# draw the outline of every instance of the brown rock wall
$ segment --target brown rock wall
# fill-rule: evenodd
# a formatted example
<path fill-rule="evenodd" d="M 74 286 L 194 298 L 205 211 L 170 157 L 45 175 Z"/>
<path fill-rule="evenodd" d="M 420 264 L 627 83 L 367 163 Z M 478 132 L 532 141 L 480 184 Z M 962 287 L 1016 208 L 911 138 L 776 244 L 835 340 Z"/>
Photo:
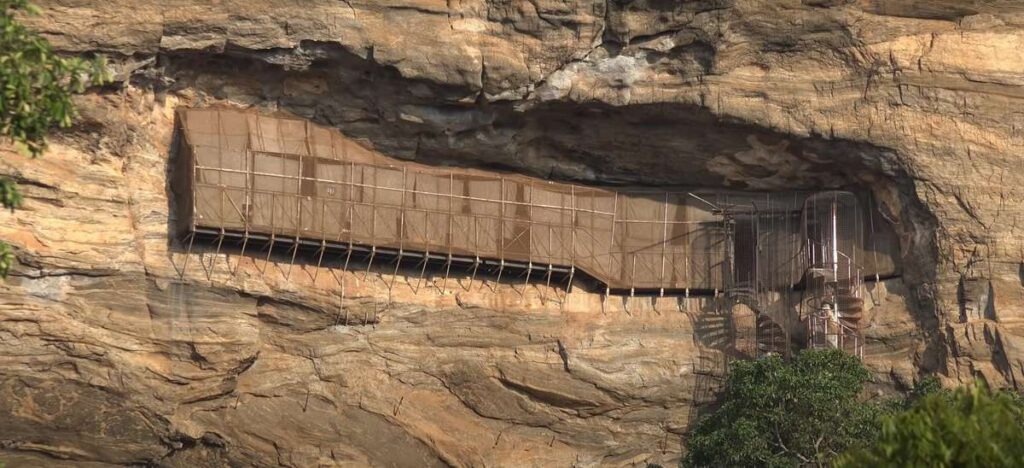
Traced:
<path fill-rule="evenodd" d="M 48 155 L 32 161 L 7 149 L 0 152 L 0 172 L 18 178 L 28 199 L 23 210 L 0 214 L 0 237 L 15 246 L 21 265 L 0 288 L 0 394 L 0 457 L 11 466 L 51 465 L 56 457 L 84 465 L 146 463 L 176 466 L 269 465 L 626 465 L 649 462 L 673 464 L 696 407 L 714 395 L 726 354 L 735 353 L 737 324 L 712 313 L 709 299 L 603 298 L 581 289 L 563 298 L 558 288 L 506 284 L 494 287 L 458 274 L 443 289 L 437 271 L 420 284 L 415 274 L 392 276 L 389 268 L 342 272 L 199 250 L 189 255 L 167 236 L 175 221 L 167 180 L 174 106 L 219 103 L 285 110 L 334 125 L 390 154 L 431 163 L 482 166 L 587 182 L 701 185 L 756 189 L 870 187 L 901 235 L 904 277 L 873 286 L 868 314 L 866 361 L 882 383 L 909 384 L 921 372 L 938 371 L 954 383 L 981 377 L 1000 385 L 1017 386 L 1022 374 L 1024 172 L 1020 117 L 1023 17 L 1016 2 L 802 1 L 507 1 L 177 2 L 52 0 L 30 22 L 65 52 L 110 54 L 120 82 L 80 99 L 84 119 L 74 130 L 55 136 Z"/>

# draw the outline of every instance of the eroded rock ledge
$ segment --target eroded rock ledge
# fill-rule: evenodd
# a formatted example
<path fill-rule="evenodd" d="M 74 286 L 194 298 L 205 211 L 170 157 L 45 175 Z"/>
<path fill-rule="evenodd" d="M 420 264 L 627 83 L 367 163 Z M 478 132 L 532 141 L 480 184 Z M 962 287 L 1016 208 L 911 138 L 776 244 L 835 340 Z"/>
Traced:
<path fill-rule="evenodd" d="M 1023 374 L 1024 206 L 1021 113 L 1024 18 L 1012 2 L 807 1 L 589 2 L 377 1 L 163 3 L 125 2 L 44 1 L 42 16 L 28 20 L 66 53 L 107 53 L 119 70 L 119 83 L 81 98 L 82 124 L 58 136 L 46 157 L 32 161 L 3 149 L 0 172 L 16 176 L 27 195 L 25 210 L 0 214 L 0 237 L 16 246 L 20 265 L 0 292 L 0 443 L 0 457 L 11 466 L 52 464 L 55 457 L 84 465 L 148 463 L 171 466 L 274 465 L 590 465 L 673 464 L 696 407 L 711 397 L 730 347 L 723 323 L 706 300 L 608 300 L 580 291 L 557 303 L 544 287 L 492 290 L 463 278 L 447 295 L 401 278 L 388 296 L 389 271 L 318 274 L 306 267 L 290 272 L 262 259 L 195 253 L 184 273 L 185 255 L 169 240 L 168 163 L 174 107 L 217 103 L 285 110 L 333 125 L 391 155 L 432 163 L 490 167 L 590 183 L 701 185 L 752 189 L 870 187 L 900 231 L 905 275 L 874 287 L 867 361 L 884 389 L 907 384 L 922 372 L 938 372 L 952 382 L 980 378 L 1015 387 Z"/>

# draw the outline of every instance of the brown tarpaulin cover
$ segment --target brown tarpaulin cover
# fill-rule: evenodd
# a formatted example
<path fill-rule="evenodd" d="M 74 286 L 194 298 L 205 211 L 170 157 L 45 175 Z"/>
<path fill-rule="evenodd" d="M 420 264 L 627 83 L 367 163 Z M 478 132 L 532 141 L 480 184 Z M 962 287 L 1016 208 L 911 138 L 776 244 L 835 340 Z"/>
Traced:
<path fill-rule="evenodd" d="M 443 255 L 501 260 L 580 269 L 613 289 L 660 290 L 723 289 L 732 270 L 727 222 L 715 206 L 755 206 L 761 194 L 737 194 L 705 193 L 603 189 L 548 181 L 523 176 L 460 168 L 426 166 L 383 156 L 333 130 L 300 119 L 264 116 L 253 112 L 213 108 L 179 110 L 179 121 L 184 134 L 181 160 L 190 174 L 190 206 L 185 206 L 191 228 L 206 228 L 241 233 L 321 240 Z M 798 215 L 758 223 L 772 228 L 760 237 L 771 243 L 775 264 L 754 266 L 782 286 L 797 282 L 802 274 Z M 771 202 L 790 211 L 799 210 L 802 198 L 792 195 Z M 884 261 L 871 265 L 868 273 L 893 269 L 890 255 L 883 255 Z"/>

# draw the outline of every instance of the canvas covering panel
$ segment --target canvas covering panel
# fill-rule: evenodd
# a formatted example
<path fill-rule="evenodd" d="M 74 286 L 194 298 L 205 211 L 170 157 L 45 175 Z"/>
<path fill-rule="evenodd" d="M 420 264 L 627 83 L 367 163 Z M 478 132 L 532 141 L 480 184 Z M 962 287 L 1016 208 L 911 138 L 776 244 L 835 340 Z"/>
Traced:
<path fill-rule="evenodd" d="M 434 253 L 581 269 L 613 289 L 723 289 L 731 276 L 729 235 L 715 206 L 757 206 L 753 196 L 716 197 L 712 195 L 650 191 L 608 190 L 469 169 L 432 167 L 388 158 L 336 132 L 299 119 L 273 117 L 224 109 L 188 109 L 180 114 L 193 172 L 193 222 L 197 226 Z M 756 271 L 778 283 L 792 282 L 805 266 L 801 256 L 799 220 L 772 224 L 773 232 L 762 239 L 772 246 L 773 263 L 783 262 L 787 273 Z M 894 270 L 893 238 L 879 237 L 874 247 L 851 246 L 868 273 Z"/>

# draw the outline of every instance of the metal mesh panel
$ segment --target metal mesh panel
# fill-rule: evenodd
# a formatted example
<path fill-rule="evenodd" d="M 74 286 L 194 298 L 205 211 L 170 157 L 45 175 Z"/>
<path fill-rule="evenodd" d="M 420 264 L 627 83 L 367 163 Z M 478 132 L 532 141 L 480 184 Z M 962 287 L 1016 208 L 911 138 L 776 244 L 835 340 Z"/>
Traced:
<path fill-rule="evenodd" d="M 757 205 L 757 194 L 735 195 L 732 200 L 714 195 L 677 192 L 606 190 L 475 170 L 433 167 L 387 158 L 333 131 L 295 119 L 270 117 L 230 110 L 190 109 L 180 113 L 186 148 L 181 152 L 192 176 L 192 228 L 292 237 L 444 255 L 581 269 L 612 289 L 724 289 L 734 275 L 735 237 L 724 213 L 735 209 L 761 209 L 769 215 L 754 217 L 758 245 L 772 244 L 771 262 L 760 261 L 747 275 L 791 285 L 802 275 L 800 213 L 802 199 Z M 874 250 L 873 268 L 891 268 L 895 263 L 887 250 L 888 242 Z M 858 259 L 867 259 L 859 243 L 848 248 Z"/>

